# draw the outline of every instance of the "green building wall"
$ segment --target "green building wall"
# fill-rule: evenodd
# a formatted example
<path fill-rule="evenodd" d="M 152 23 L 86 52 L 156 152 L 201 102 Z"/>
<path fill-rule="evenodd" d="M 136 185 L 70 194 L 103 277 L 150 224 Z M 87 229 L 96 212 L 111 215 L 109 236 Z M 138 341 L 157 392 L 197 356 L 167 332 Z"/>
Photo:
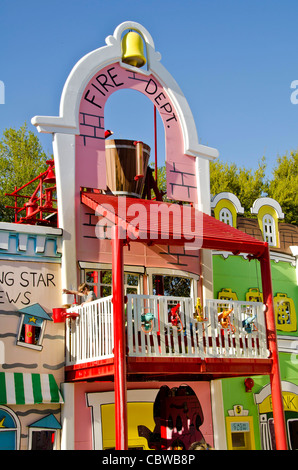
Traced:
<path fill-rule="evenodd" d="M 213 255 L 214 298 L 217 298 L 220 291 L 225 288 L 231 289 L 237 296 L 238 300 L 245 300 L 246 294 L 250 288 L 257 288 L 262 292 L 261 276 L 259 262 L 255 260 L 248 261 L 241 256 L 229 256 L 225 258 L 221 255 Z M 224 410 L 225 418 L 235 405 L 242 405 L 244 410 L 248 410 L 248 414 L 253 417 L 253 424 L 255 444 L 256 450 L 261 449 L 260 427 L 259 422 L 258 407 L 255 403 L 255 399 L 254 395 L 259 393 L 263 387 L 270 382 L 269 376 L 253 376 L 254 385 L 251 392 L 247 392 L 245 386 L 244 381 L 246 377 L 241 377 L 222 380 L 222 387 Z M 277 293 L 287 294 L 287 297 L 293 299 L 296 315 L 298 311 L 298 290 L 295 267 L 290 262 L 280 261 L 276 262 L 272 260 L 271 267 L 273 294 L 275 297 Z M 280 361 L 281 380 L 290 382 L 298 386 L 298 354 L 294 353 L 279 353 Z M 297 331 L 286 332 L 278 330 L 277 332 L 278 336 L 293 336 L 293 339 L 298 336 Z"/>

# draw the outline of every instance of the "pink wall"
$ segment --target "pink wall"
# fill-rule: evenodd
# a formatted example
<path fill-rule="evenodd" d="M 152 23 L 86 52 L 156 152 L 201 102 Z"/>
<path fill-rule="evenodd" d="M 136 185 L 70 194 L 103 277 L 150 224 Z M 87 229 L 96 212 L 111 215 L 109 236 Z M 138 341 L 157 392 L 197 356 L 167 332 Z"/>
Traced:
<path fill-rule="evenodd" d="M 129 248 L 124 246 L 124 264 L 129 265 L 151 267 L 170 268 L 182 270 L 200 275 L 200 260 L 198 251 L 185 250 L 183 246 L 151 245 L 153 246 L 137 242 L 131 242 Z M 111 244 L 110 240 L 100 240 L 96 238 L 94 224 L 97 218 L 94 215 L 92 225 L 81 225 L 81 229 L 80 233 L 81 243 L 79 243 L 77 255 L 78 259 L 83 261 L 90 262 L 111 263 Z"/>
<path fill-rule="evenodd" d="M 128 265 L 172 268 L 187 271 L 196 274 L 200 274 L 200 262 L 198 250 L 187 250 L 182 246 L 153 245 L 149 246 L 145 243 L 135 242 L 131 242 L 129 247 L 124 247 L 124 263 Z M 91 262 L 111 263 L 111 244 L 110 240 L 104 240 L 97 237 L 98 232 L 95 227 L 100 218 L 96 216 L 93 210 L 81 204 L 81 224 L 78 223 L 77 240 L 77 259 L 82 261 Z"/>
<path fill-rule="evenodd" d="M 80 135 L 76 137 L 76 186 L 102 189 L 106 189 L 105 169 L 106 165 L 105 161 L 104 120 L 104 109 L 106 102 L 111 94 L 120 89 L 131 89 L 141 92 L 151 100 L 159 112 L 164 125 L 166 150 L 168 197 L 173 199 L 193 202 L 197 200 L 196 192 L 195 157 L 185 156 L 183 152 L 183 140 L 180 123 L 178 119 L 176 110 L 167 93 L 155 77 L 151 75 L 147 76 L 124 69 L 117 62 L 102 69 L 91 79 L 83 92 L 79 112 Z"/>
<path fill-rule="evenodd" d="M 105 383 L 81 383 L 75 384 L 75 408 L 74 412 L 75 430 L 75 450 L 92 450 L 92 433 L 91 410 L 86 404 L 86 393 L 97 392 L 105 392 L 113 390 L 113 384 L 107 382 Z M 213 430 L 211 405 L 210 386 L 210 382 L 190 382 L 186 384 L 192 388 L 200 402 L 203 411 L 204 421 L 200 429 L 206 441 L 213 447 Z M 128 383 L 128 389 L 158 389 L 163 385 L 167 385 L 169 388 L 178 387 L 185 382 L 151 382 L 150 384 L 140 383 Z"/>
<path fill-rule="evenodd" d="M 177 118 L 177 114 L 173 104 L 164 89 L 152 75 L 146 76 L 126 70 L 116 63 L 101 69 L 90 81 L 83 92 L 79 112 L 80 135 L 76 136 L 76 212 L 78 260 L 87 260 L 98 252 L 98 244 L 92 238 L 86 239 L 89 235 L 94 237 L 94 228 L 90 224 L 92 217 L 89 210 L 80 203 L 80 187 L 106 189 L 106 178 L 104 108 L 107 100 L 112 93 L 120 89 L 132 89 L 140 92 L 147 96 L 154 104 L 159 112 L 165 128 L 167 179 L 167 198 L 181 201 L 196 202 L 197 198 L 195 161 L 195 157 L 186 156 L 182 153 L 184 148 L 180 122 Z M 140 253 L 140 248 L 135 248 L 135 257 Z"/>

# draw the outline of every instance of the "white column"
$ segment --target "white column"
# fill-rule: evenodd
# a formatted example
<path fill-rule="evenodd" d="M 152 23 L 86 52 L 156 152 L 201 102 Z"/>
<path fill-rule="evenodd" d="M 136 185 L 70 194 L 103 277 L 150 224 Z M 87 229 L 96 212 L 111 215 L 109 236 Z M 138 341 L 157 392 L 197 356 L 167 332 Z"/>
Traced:
<path fill-rule="evenodd" d="M 217 450 L 227 450 L 226 434 L 226 430 L 224 410 L 223 401 L 222 388 L 222 384 L 221 380 L 212 380 L 210 384 L 211 384 L 211 396 L 212 414 L 214 441 L 214 448 Z"/>
<path fill-rule="evenodd" d="M 62 428 L 61 433 L 61 450 L 75 450 L 75 439 L 74 435 L 75 427 L 74 416 L 75 418 L 74 400 L 75 384 L 71 383 L 62 383 L 61 387 L 64 400 L 64 404 L 61 407 L 61 424 Z"/>
<path fill-rule="evenodd" d="M 76 247 L 76 231 L 75 210 L 76 204 L 79 204 L 79 194 L 76 194 L 75 185 L 75 135 L 56 133 L 53 136 L 53 147 L 55 163 L 55 168 L 57 188 L 58 212 L 59 227 L 63 229 L 62 258 L 62 288 L 77 289 L 77 285 L 78 281 L 77 276 Z M 64 296 L 64 303 L 72 302 L 73 298 L 68 298 Z"/>

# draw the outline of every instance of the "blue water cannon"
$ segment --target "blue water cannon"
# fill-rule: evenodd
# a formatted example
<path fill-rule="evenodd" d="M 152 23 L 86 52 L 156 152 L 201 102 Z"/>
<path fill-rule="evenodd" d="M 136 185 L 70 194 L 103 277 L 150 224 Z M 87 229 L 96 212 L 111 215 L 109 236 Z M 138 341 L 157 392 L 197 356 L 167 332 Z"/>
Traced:
<path fill-rule="evenodd" d="M 142 330 L 146 333 L 150 333 L 148 332 L 152 331 L 154 323 L 154 314 L 153 314 L 149 312 L 141 315 L 141 320 Z"/>
<path fill-rule="evenodd" d="M 249 317 L 242 321 L 242 325 L 246 332 L 248 333 L 252 333 L 252 331 L 256 331 L 257 329 L 254 323 L 255 319 L 256 321 L 256 315 Z"/>

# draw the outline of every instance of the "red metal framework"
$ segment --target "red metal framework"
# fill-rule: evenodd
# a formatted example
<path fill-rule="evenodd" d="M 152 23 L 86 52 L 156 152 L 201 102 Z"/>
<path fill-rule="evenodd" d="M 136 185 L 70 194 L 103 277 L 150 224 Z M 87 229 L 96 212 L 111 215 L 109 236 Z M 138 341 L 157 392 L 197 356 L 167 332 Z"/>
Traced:
<path fill-rule="evenodd" d="M 14 197 L 14 206 L 7 205 L 6 208 L 14 209 L 14 222 L 20 224 L 57 226 L 57 214 L 56 199 L 53 197 L 56 190 L 56 181 L 54 171 L 54 160 L 47 160 L 48 167 L 46 171 L 40 174 L 29 182 L 20 187 L 15 189 L 12 193 L 7 193 L 6 196 Z M 31 195 L 25 194 L 22 192 L 25 190 L 31 190 L 37 184 Z M 28 200 L 19 208 L 18 201 L 22 199 Z"/>

